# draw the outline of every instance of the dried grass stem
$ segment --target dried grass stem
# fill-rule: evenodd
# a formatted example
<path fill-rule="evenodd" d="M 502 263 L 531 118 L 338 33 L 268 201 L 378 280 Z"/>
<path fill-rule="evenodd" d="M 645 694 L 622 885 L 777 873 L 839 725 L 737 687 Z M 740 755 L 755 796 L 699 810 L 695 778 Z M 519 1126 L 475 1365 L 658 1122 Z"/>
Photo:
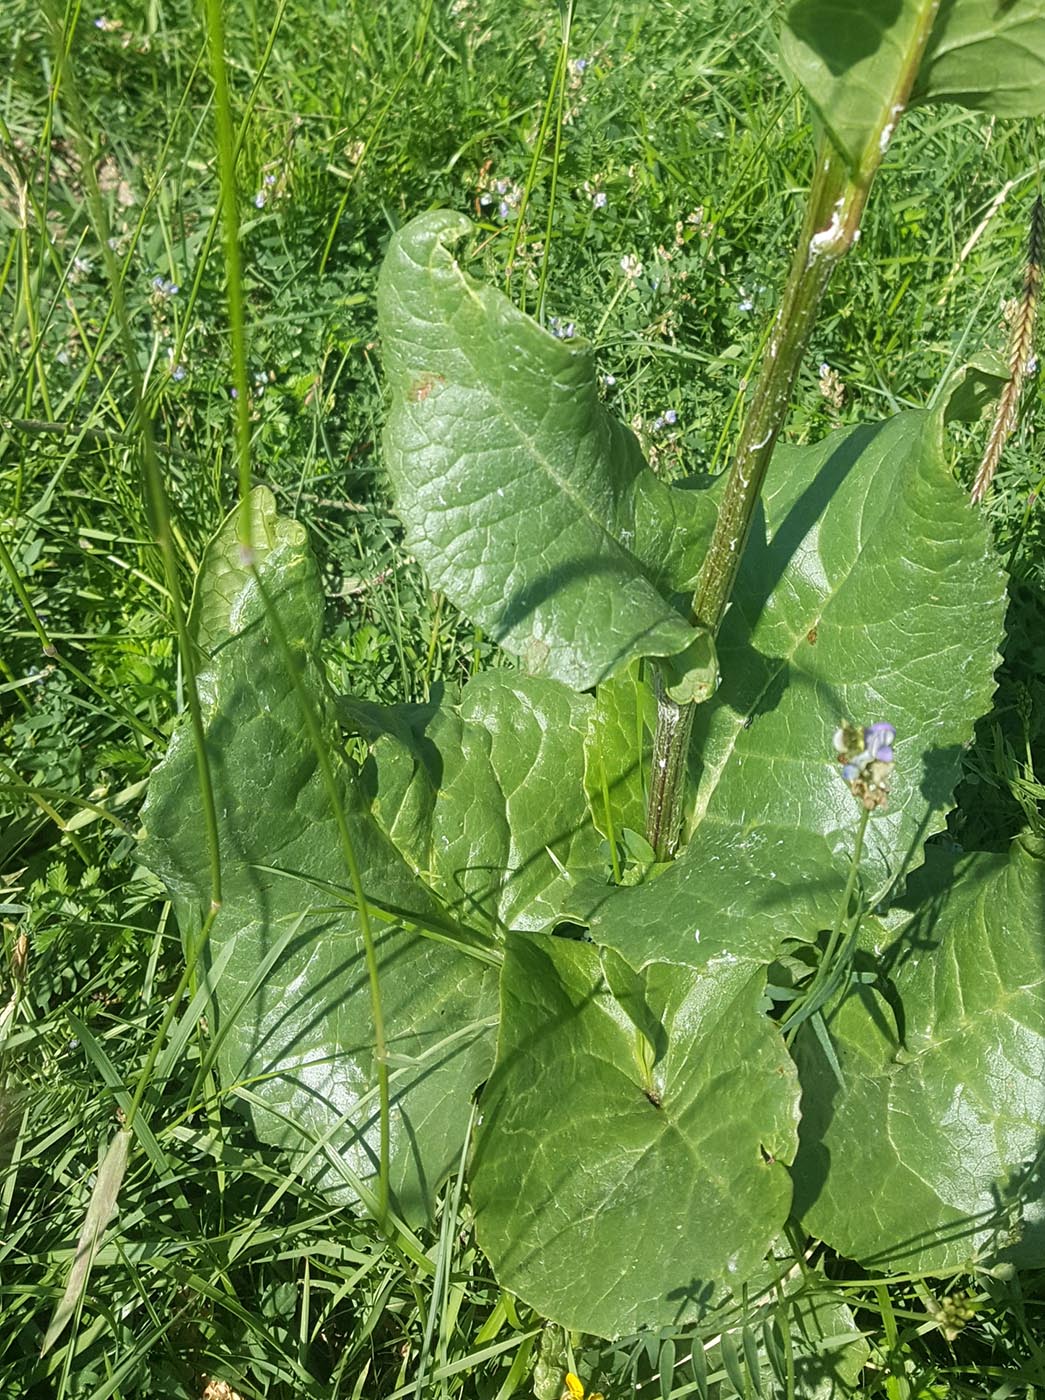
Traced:
<path fill-rule="evenodd" d="M 1041 285 L 1043 252 L 1045 248 L 1045 210 L 1040 194 L 1032 207 L 1027 266 L 1023 286 L 1012 323 L 1009 363 L 1010 377 L 1001 394 L 989 437 L 972 490 L 971 499 L 974 504 L 982 501 L 998 466 L 1005 444 L 1014 426 L 1020 393 L 1031 357 L 1037 304 Z"/>

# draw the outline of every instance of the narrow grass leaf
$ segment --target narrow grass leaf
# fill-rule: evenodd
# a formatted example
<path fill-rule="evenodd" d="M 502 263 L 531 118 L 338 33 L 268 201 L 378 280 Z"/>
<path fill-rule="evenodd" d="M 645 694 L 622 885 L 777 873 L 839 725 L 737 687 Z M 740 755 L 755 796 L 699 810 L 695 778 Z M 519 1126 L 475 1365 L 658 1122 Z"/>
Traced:
<path fill-rule="evenodd" d="M 95 1252 L 105 1229 L 115 1213 L 119 1194 L 128 1163 L 132 1133 L 122 1128 L 113 1137 L 100 1164 L 64 1291 L 55 1308 L 40 1349 L 40 1357 L 46 1356 L 64 1331 L 85 1295 Z"/>

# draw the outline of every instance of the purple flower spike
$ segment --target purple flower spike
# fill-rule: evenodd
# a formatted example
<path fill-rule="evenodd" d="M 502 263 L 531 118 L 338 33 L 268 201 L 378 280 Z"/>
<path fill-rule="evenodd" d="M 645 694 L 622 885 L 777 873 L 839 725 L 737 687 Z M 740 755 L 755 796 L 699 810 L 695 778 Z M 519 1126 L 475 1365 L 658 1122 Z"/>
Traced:
<path fill-rule="evenodd" d="M 889 780 L 894 757 L 895 727 L 890 723 L 882 721 L 861 728 L 846 722 L 834 733 L 833 742 L 842 777 L 868 813 L 883 808 L 887 804 Z"/>

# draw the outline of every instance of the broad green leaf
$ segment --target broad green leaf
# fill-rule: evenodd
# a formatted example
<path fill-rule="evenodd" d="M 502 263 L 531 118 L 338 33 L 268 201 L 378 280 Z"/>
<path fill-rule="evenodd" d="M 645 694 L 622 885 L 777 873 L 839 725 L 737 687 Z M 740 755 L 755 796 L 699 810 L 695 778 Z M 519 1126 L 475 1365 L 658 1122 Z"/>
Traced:
<path fill-rule="evenodd" d="M 598 397 L 592 348 L 585 339 L 558 340 L 494 289 L 467 276 L 453 251 L 473 229 L 464 216 L 440 210 L 416 218 L 393 238 L 382 268 L 378 296 L 379 323 L 392 403 L 385 436 L 386 461 L 410 547 L 421 561 L 431 582 L 529 669 L 582 691 L 623 671 L 635 657 L 678 657 L 697 637 L 672 594 L 691 590 L 713 522 L 714 506 L 708 493 L 669 487 L 653 476 L 632 433 L 605 410 Z M 678 680 L 681 693 L 702 681 L 689 667 Z"/>
<path fill-rule="evenodd" d="M 539 929 L 555 921 L 569 896 L 574 877 L 564 872 L 600 866 L 600 838 L 588 814 L 584 785 L 584 746 L 595 702 L 552 679 L 521 676 L 509 670 L 492 670 L 470 679 L 458 701 L 415 710 L 401 734 L 384 733 L 374 744 L 373 813 L 406 858 L 451 914 L 469 925 L 501 935 L 508 929 Z"/>
<path fill-rule="evenodd" d="M 655 878 L 633 888 L 616 887 L 581 877 L 563 911 L 588 926 L 594 943 L 615 949 L 637 970 L 652 962 L 667 962 L 696 968 L 744 964 L 751 971 L 772 961 L 787 940 L 809 941 L 831 923 L 845 882 L 842 864 L 836 865 L 824 838 L 766 822 L 746 832 L 707 824 L 683 853 Z"/>
<path fill-rule="evenodd" d="M 798 1108 L 798 1084 L 776 1028 L 757 1009 L 763 979 L 748 966 L 721 963 L 700 971 L 657 963 L 645 968 L 643 1019 L 657 1018 L 660 1044 L 648 1055 L 649 1040 L 605 986 L 598 949 L 587 943 L 538 935 L 513 935 L 508 940 L 503 971 L 497 1064 L 481 1100 L 482 1118 L 471 1176 L 478 1237 L 501 1282 L 541 1313 L 573 1328 L 605 1336 L 694 1320 L 711 1304 L 722 1281 L 740 1286 L 755 1272 L 789 1212 L 790 1186 L 783 1164 L 793 1156 Z"/>
<path fill-rule="evenodd" d="M 897 732 L 889 805 L 870 819 L 861 871 L 869 896 L 878 898 L 903 869 L 917 864 L 925 837 L 942 828 L 959 771 L 960 755 L 991 700 L 1005 605 L 1004 577 L 981 512 L 972 511 L 943 458 L 941 412 L 906 412 L 885 423 L 838 431 L 812 447 L 777 449 L 763 497 L 765 526 L 754 530 L 718 644 L 724 682 L 712 701 L 697 710 L 692 752 L 697 791 L 691 821 L 692 841 L 707 843 L 716 830 L 736 842 L 765 825 L 821 837 L 838 862 L 849 858 L 859 809 L 835 762 L 831 736 L 841 722 L 891 721 Z"/>
<path fill-rule="evenodd" d="M 787 12 L 780 42 L 784 60 L 805 91 L 835 145 L 855 172 L 876 160 L 887 145 L 904 106 L 909 74 L 921 21 L 932 8 L 933 0 L 795 0 Z"/>
<path fill-rule="evenodd" d="M 783 58 L 804 89 L 833 141 L 854 171 L 868 165 L 885 148 L 902 112 L 915 39 L 921 21 L 932 9 L 931 0 L 797 0 L 789 8 L 781 38 Z M 1045 110 L 1045 0 L 942 0 L 910 94 L 911 103 L 945 100 L 1001 116 L 1036 116 Z"/>
<path fill-rule="evenodd" d="M 1045 1130 L 1045 861 L 1017 841 L 1008 856 L 980 854 L 956 859 L 940 856 L 919 873 L 906 900 L 917 911 L 882 957 L 891 990 L 887 1000 L 868 987 L 848 995 L 827 1026 L 845 1083 L 842 1088 L 812 1034 L 800 1037 L 799 1058 L 803 1091 L 802 1147 L 795 1166 L 796 1208 L 808 1228 L 843 1254 L 874 1268 L 943 1273 L 1016 1245 L 1025 1262 L 1040 1265 L 1045 1257 L 1045 1184 L 1041 1167 Z"/>
<path fill-rule="evenodd" d="M 646 802 L 645 791 L 652 735 L 656 722 L 656 701 L 652 691 L 639 674 L 639 663 L 634 663 L 624 674 L 598 686 L 584 747 L 584 785 L 595 826 L 608 838 L 619 842 L 623 829 L 641 832 L 645 829 Z"/>
<path fill-rule="evenodd" d="M 299 675 L 320 718 L 342 807 L 368 895 L 377 905 L 410 911 L 420 927 L 446 920 L 442 910 L 374 822 L 344 757 L 316 654 L 324 601 L 302 530 L 278 519 L 270 493 L 259 489 L 253 500 L 258 537 L 271 543 L 258 557 L 257 577 L 234 566 L 235 521 L 230 519 L 208 552 L 198 590 L 200 617 L 209 619 L 210 664 L 198 678 L 220 826 L 224 899 L 212 929 L 210 949 L 215 958 L 234 946 L 216 991 L 223 1083 L 248 1095 L 260 1137 L 300 1153 L 320 1138 L 330 1138 L 307 1172 L 319 1185 L 345 1194 L 354 1181 L 373 1187 L 378 1139 L 374 1034 L 361 938 L 335 818 L 302 717 L 301 704 L 259 588 L 259 579 L 279 614 Z M 442 1178 L 459 1157 L 474 1087 L 485 1077 L 492 1055 L 491 1016 L 495 1010 L 495 977 L 487 963 L 375 911 L 380 987 L 392 1073 L 392 1186 L 397 1208 L 411 1220 L 425 1217 Z M 143 859 L 165 882 L 191 935 L 209 898 L 207 860 L 191 730 L 181 722 L 152 781 L 143 817 L 146 832 Z"/>
<path fill-rule="evenodd" d="M 1045 112 L 1045 0 L 942 0 L 912 96 L 912 102 L 944 100 L 1002 117 L 1035 117 Z"/>

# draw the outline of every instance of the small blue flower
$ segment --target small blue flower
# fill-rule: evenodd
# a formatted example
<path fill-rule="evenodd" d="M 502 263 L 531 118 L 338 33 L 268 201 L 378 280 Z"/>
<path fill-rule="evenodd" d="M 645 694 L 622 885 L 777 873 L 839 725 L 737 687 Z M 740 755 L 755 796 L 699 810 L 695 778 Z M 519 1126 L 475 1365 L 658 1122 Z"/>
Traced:
<path fill-rule="evenodd" d="M 548 327 L 551 333 L 555 338 L 562 339 L 570 339 L 574 337 L 576 332 L 575 323 L 571 322 L 563 322 L 558 317 L 550 316 L 548 320 Z"/>
<path fill-rule="evenodd" d="M 266 198 L 264 191 L 259 191 L 254 198 L 255 207 L 261 209 L 265 206 Z"/>
<path fill-rule="evenodd" d="M 168 299 L 177 295 L 180 289 L 177 284 L 160 276 L 155 276 L 152 281 L 153 289 L 164 299 Z"/>
<path fill-rule="evenodd" d="M 878 722 L 865 728 L 863 732 L 865 748 L 871 759 L 889 763 L 893 761 L 893 750 L 892 746 L 895 740 L 895 728 L 887 722 Z"/>
<path fill-rule="evenodd" d="M 607 207 L 607 194 L 603 191 L 596 191 L 592 197 L 592 204 L 595 209 L 603 209 Z"/>
<path fill-rule="evenodd" d="M 664 415 L 664 422 L 669 425 L 675 425 L 677 421 L 677 411 L 669 408 Z"/>
<path fill-rule="evenodd" d="M 895 728 L 890 722 L 881 721 L 861 728 L 846 723 L 834 733 L 833 741 L 842 776 L 866 809 L 872 811 L 885 805 L 888 793 L 888 782 L 894 759 Z"/>

